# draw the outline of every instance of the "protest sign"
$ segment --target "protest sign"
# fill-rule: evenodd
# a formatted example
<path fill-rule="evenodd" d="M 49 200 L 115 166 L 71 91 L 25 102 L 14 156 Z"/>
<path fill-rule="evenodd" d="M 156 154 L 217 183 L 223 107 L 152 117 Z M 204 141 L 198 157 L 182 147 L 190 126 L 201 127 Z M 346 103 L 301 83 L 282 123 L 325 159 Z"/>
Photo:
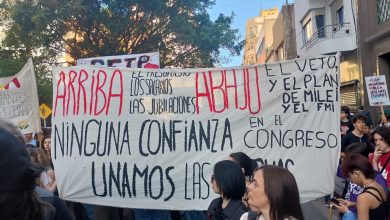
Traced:
<path fill-rule="evenodd" d="M 210 180 L 215 162 L 228 158 L 230 153 L 242 151 L 263 164 L 275 164 L 285 167 L 293 173 L 297 180 L 302 203 L 332 193 L 334 188 L 334 179 L 340 153 L 339 106 L 339 55 L 304 58 L 279 63 L 245 67 L 209 69 L 160 69 L 156 70 L 83 67 L 55 68 L 53 72 L 54 95 L 53 108 L 52 156 L 54 163 L 59 193 L 61 197 L 68 200 L 94 204 L 124 207 L 186 210 L 191 209 L 205 210 L 216 195 L 211 188 Z"/>
<path fill-rule="evenodd" d="M 159 52 L 151 52 L 153 53 L 133 54 L 127 55 L 109 56 L 99 57 L 80 59 L 77 60 L 77 66 L 84 65 L 100 66 L 111 67 L 134 68 L 142 68 L 155 69 L 159 68 Z"/>
<path fill-rule="evenodd" d="M 390 104 L 387 87 L 386 83 L 386 79 L 384 75 L 377 75 L 379 76 L 375 76 L 365 77 L 367 93 L 368 95 L 370 106 L 379 106 L 390 105 Z"/>
<path fill-rule="evenodd" d="M 33 64 L 30 58 L 21 71 L 15 75 L 8 77 L 4 77 L 0 78 L 0 118 L 12 121 L 16 125 L 21 129 L 24 134 L 38 132 L 41 130 L 38 100 L 38 96 Z"/>

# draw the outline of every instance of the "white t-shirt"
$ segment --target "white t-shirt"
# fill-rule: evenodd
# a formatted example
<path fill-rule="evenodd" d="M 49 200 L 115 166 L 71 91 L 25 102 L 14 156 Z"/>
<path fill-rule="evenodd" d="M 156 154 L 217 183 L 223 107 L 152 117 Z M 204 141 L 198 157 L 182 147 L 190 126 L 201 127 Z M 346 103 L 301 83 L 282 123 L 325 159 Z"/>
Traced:
<path fill-rule="evenodd" d="M 43 171 L 40 176 L 41 183 L 45 186 L 49 184 L 51 181 L 52 183 L 52 180 L 46 171 Z"/>
<path fill-rule="evenodd" d="M 247 212 L 243 214 L 240 218 L 240 220 L 248 220 L 248 212 Z M 296 220 L 296 218 L 292 217 L 287 217 L 289 218 L 284 218 L 284 220 Z M 264 220 L 264 217 L 261 215 L 257 217 L 257 220 Z"/>

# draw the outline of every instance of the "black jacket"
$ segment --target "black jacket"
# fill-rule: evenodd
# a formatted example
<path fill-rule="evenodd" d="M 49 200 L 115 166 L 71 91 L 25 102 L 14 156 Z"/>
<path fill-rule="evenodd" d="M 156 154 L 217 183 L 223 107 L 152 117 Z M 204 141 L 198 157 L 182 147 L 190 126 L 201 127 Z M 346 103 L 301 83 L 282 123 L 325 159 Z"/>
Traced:
<path fill-rule="evenodd" d="M 248 211 L 248 210 L 242 202 L 241 200 L 230 200 L 230 201 L 225 209 L 222 209 L 222 198 L 217 198 L 212 201 L 208 209 L 208 219 L 211 220 L 239 220 L 242 215 L 246 212 Z"/>
<path fill-rule="evenodd" d="M 45 220 L 48 219 L 53 220 L 73 220 L 73 218 L 65 205 L 64 201 L 62 201 L 59 197 L 55 195 L 51 192 L 45 189 L 40 187 L 36 187 L 35 190 L 38 196 L 45 201 L 53 206 L 55 209 L 54 213 L 49 213 L 46 217 L 45 215 Z"/>

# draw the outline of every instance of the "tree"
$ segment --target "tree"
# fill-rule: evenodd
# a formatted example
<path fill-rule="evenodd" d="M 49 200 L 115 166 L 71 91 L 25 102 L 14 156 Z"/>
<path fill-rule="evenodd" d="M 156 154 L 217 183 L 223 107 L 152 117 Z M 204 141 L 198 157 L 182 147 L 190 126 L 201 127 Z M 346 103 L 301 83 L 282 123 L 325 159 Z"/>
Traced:
<path fill-rule="evenodd" d="M 23 1 L 5 1 L 1 8 L 8 13 L 11 23 L 7 30 L 4 45 L 15 51 L 16 56 L 24 58 L 27 56 L 46 57 L 48 63 L 55 62 L 56 55 L 66 52 L 73 58 L 73 62 L 79 58 L 112 55 L 130 54 L 159 51 L 160 55 L 161 66 L 188 67 L 210 67 L 219 62 L 220 48 L 227 49 L 233 55 L 239 54 L 243 46 L 243 42 L 238 34 L 238 30 L 231 28 L 233 15 L 229 16 L 220 15 L 214 22 L 210 18 L 207 9 L 214 4 L 215 0 L 98 0 L 71 0 L 67 1 L 51 0 L 27 0 Z"/>
<path fill-rule="evenodd" d="M 50 70 L 50 64 L 55 63 L 58 58 L 57 52 L 53 50 L 47 50 L 47 47 L 40 45 L 40 40 L 34 37 L 38 35 L 34 30 L 31 19 L 35 12 L 27 8 L 23 9 L 20 5 L 13 5 L 15 1 L 11 0 L 4 0 L 0 2 L 0 30 L 4 28 L 7 30 L 5 39 L 0 46 L 0 77 L 10 76 L 15 74 L 20 71 L 27 61 L 29 57 L 33 58 L 36 80 L 37 80 L 38 94 L 41 102 L 50 103 L 52 102 L 52 84 Z M 16 6 L 13 8 L 10 6 Z"/>
<path fill-rule="evenodd" d="M 16 59 L 10 58 L 9 51 L 1 51 L 0 49 L 0 77 L 6 77 L 11 76 L 17 73 L 21 70 L 23 66 L 26 62 L 24 60 L 20 59 Z"/>

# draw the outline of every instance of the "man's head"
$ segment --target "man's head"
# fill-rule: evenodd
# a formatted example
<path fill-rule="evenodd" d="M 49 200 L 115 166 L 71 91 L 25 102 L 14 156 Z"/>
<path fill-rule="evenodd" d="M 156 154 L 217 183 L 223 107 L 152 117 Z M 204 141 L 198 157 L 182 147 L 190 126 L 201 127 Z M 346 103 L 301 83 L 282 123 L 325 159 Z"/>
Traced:
<path fill-rule="evenodd" d="M 390 128 L 389 128 L 385 126 L 378 126 L 372 133 L 371 139 L 370 141 L 377 147 L 380 152 L 385 153 L 390 152 Z"/>
<path fill-rule="evenodd" d="M 340 114 L 340 118 L 341 120 L 346 119 L 347 119 L 350 113 L 350 111 L 348 107 L 346 106 L 342 106 L 341 109 Z"/>
<path fill-rule="evenodd" d="M 359 132 L 363 133 L 366 125 L 366 119 L 363 115 L 359 115 L 359 114 L 355 116 L 354 116 L 352 120 L 353 124 L 355 128 L 355 130 L 359 131 Z"/>

